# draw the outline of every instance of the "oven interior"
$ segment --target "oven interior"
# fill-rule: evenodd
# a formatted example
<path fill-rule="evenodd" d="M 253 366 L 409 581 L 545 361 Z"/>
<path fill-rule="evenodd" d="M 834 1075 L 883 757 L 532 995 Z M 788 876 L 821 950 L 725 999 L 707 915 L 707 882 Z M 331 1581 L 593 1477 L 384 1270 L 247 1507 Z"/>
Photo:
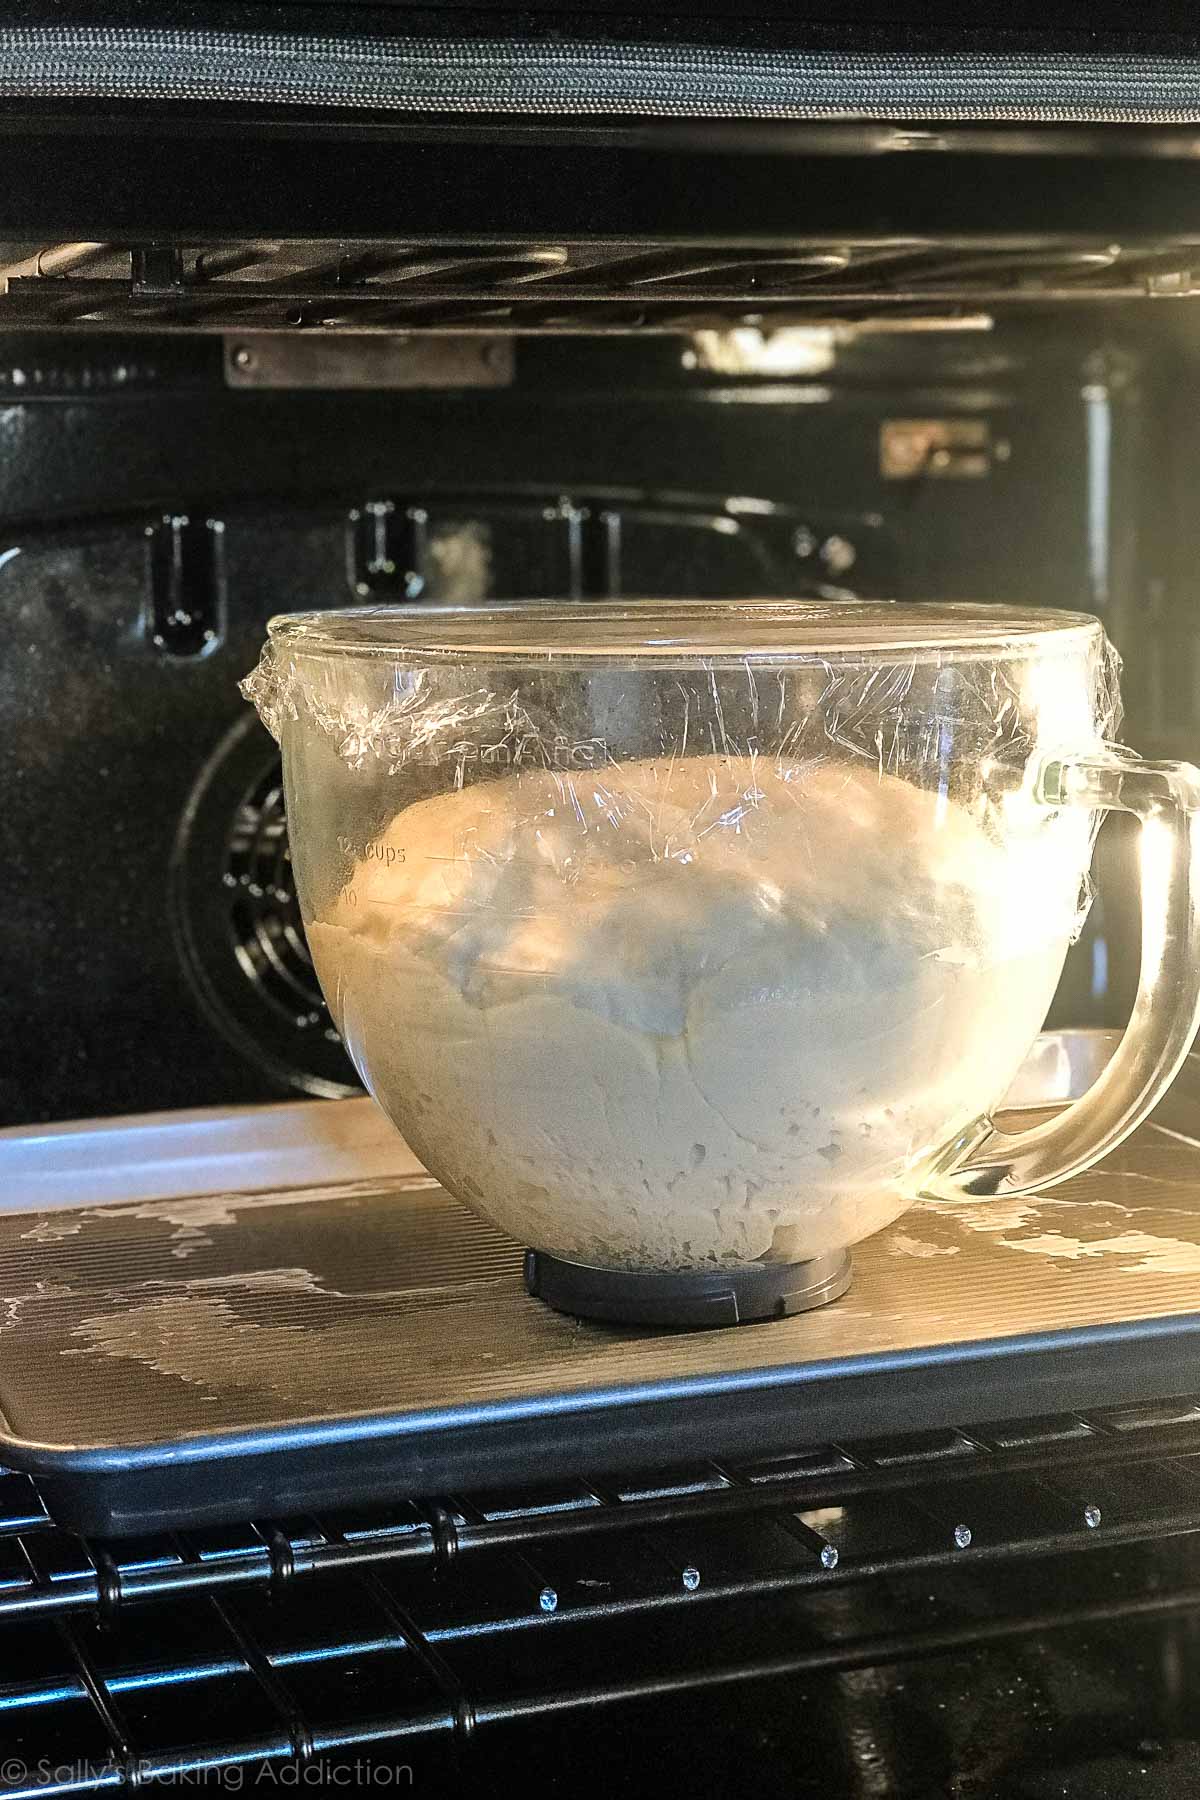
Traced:
<path fill-rule="evenodd" d="M 79 101 L 6 118 L 11 188 L 0 249 L 0 716 L 3 745 L 0 1124 L 18 1136 L 62 1121 L 350 1095 L 357 1086 L 312 974 L 291 883 L 277 753 L 236 695 L 273 612 L 369 600 L 829 593 L 1025 602 L 1098 612 L 1123 655 L 1127 734 L 1151 755 L 1197 755 L 1196 513 L 1195 144 L 1186 130 L 873 127 L 496 126 L 363 120 L 338 130 L 250 114 L 105 116 Z M 1192 1392 L 1047 1412 L 1015 1365 L 1010 1416 L 816 1444 L 799 1415 L 791 1455 L 672 1464 L 668 1440 L 647 1437 L 643 1471 L 461 1492 L 402 1492 L 389 1503 L 106 1540 L 64 1531 L 27 1474 L 0 1478 L 0 1733 L 15 1792 L 307 1778 L 445 1790 L 512 1779 L 557 1792 L 728 1791 L 750 1777 L 767 1794 L 1191 1793 L 1200 1753 L 1195 1701 L 1200 1404 Z M 1121 1026 L 1137 980 L 1129 834 L 1110 822 L 1099 840 L 1096 900 L 1048 1021 L 1064 1029 Z"/>

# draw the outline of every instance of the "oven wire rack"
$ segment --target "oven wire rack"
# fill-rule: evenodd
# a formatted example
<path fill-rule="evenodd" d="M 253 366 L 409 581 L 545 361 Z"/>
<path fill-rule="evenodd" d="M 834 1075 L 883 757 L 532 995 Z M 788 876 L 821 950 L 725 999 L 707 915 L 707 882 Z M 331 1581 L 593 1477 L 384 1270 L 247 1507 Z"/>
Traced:
<path fill-rule="evenodd" d="M 786 239 L 776 245 L 650 241 L 587 243 L 528 240 L 433 243 L 415 240 L 209 240 L 202 243 L 0 243 L 0 327 L 20 330 L 223 331 L 539 332 L 687 333 L 739 324 L 774 326 L 860 310 L 880 317 L 936 309 L 958 315 L 965 307 L 1065 300 L 1106 302 L 1194 296 L 1200 286 L 1200 241 L 1111 241 L 1111 235 L 1067 243 L 1048 238 L 1015 245 L 999 237 L 960 247 L 915 238 L 881 242 Z"/>
<path fill-rule="evenodd" d="M 366 1745 L 445 1750 L 457 1767 L 495 1727 L 775 1677 L 819 1676 L 937 1657 L 1046 1632 L 1194 1613 L 1200 1598 L 1200 1397 L 1185 1398 L 861 1443 L 818 1446 L 766 1462 L 726 1466 L 714 1462 L 604 1484 L 586 1479 L 512 1493 L 411 1500 L 314 1519 L 295 1517 L 110 1544 L 76 1538 L 53 1526 L 29 1477 L 0 1475 L 0 1749 L 21 1751 L 6 1767 L 10 1794 L 57 1792 L 81 1793 L 257 1767 L 298 1767 Z M 1145 1559 L 1165 1548 L 1176 1556 L 1170 1580 Z"/>

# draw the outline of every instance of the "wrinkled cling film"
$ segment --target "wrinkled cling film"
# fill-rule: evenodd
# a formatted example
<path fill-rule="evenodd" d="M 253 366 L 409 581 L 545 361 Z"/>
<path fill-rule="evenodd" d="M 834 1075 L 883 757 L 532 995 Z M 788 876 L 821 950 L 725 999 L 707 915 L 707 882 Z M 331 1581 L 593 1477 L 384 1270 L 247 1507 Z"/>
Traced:
<path fill-rule="evenodd" d="M 296 641 L 271 647 L 243 688 L 295 762 L 288 803 L 294 855 L 311 874 L 305 922 L 315 966 L 359 1071 L 420 1158 L 447 1188 L 526 1245 L 606 1266 L 687 1270 L 824 1256 L 878 1229 L 909 1205 L 922 1161 L 1000 1101 L 1046 1015 L 1068 945 L 1086 916 L 1094 816 L 1038 801 L 1028 772 L 1051 755 L 1093 755 L 1113 743 L 1120 717 L 1117 657 L 1099 630 L 969 648 L 708 661 L 570 663 L 310 652 Z M 322 808 L 304 780 L 337 794 L 330 817 L 365 795 L 366 837 L 306 841 Z"/>
<path fill-rule="evenodd" d="M 928 756 L 919 729 L 935 733 L 950 723 L 978 755 L 998 754 L 1016 766 L 1054 735 L 1040 715 L 1031 718 L 1028 696 L 1013 678 L 1012 659 L 996 646 L 984 645 L 977 658 L 946 661 L 944 687 L 936 678 L 925 692 L 914 692 L 914 676 L 929 663 L 882 653 L 858 661 L 842 656 L 824 663 L 804 661 L 808 703 L 798 708 L 788 689 L 789 670 L 761 666 L 749 656 L 739 678 L 726 668 L 706 671 L 715 737 L 708 746 L 735 757 L 753 747 L 757 755 L 790 761 L 827 754 L 830 746 L 896 774 Z M 239 685 L 273 736 L 280 741 L 287 723 L 304 720 L 329 740 L 349 767 L 385 763 L 393 773 L 409 762 L 453 758 L 461 740 L 465 756 L 493 748 L 493 766 L 516 757 L 517 765 L 561 767 L 567 738 L 560 721 L 534 715 L 511 679 L 483 687 L 471 680 L 483 659 L 474 654 L 448 683 L 445 668 L 406 667 L 399 651 L 392 690 L 379 698 L 375 660 L 341 655 L 335 662 L 268 641 L 255 668 Z M 1119 654 L 1102 632 L 1090 648 L 1080 704 L 1059 728 L 1065 752 L 1091 751 L 1114 742 L 1122 721 Z M 724 694 L 743 683 L 750 698 L 749 730 L 730 733 Z M 688 745 L 660 740 L 659 754 L 686 754 Z M 682 738 L 691 723 L 686 706 L 679 720 Z M 1046 664 L 1055 662 L 1051 639 Z M 812 668 L 822 671 L 814 688 Z"/>
<path fill-rule="evenodd" d="M 291 729 L 315 732 L 363 782 L 419 768 L 457 791 L 485 777 L 519 776 L 523 822 L 535 831 L 545 807 L 557 800 L 580 831 L 646 820 L 636 859 L 697 861 L 768 806 L 775 786 L 799 796 L 808 773 L 832 764 L 937 791 L 980 814 L 1051 754 L 1131 754 L 1114 741 L 1121 724 L 1120 657 L 1102 631 L 1065 660 L 1052 633 L 1043 654 L 986 643 L 976 656 L 897 656 L 894 652 L 764 663 L 749 655 L 742 666 L 713 665 L 698 657 L 674 670 L 602 671 L 491 668 L 479 657 L 422 666 L 415 659 L 317 655 L 271 640 L 240 689 L 278 741 Z M 1069 937 L 1077 939 L 1090 909 L 1094 890 L 1084 869 Z M 707 756 L 701 795 L 686 798 L 686 767 L 698 756 Z M 629 682 L 649 688 L 654 704 L 629 703 Z"/>

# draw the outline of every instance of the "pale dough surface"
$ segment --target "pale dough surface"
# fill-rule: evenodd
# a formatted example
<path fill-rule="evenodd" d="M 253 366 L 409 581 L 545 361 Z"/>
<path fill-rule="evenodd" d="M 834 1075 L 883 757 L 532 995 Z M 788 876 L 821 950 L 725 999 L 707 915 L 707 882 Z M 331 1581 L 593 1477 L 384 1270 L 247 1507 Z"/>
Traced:
<path fill-rule="evenodd" d="M 1074 828 L 998 845 L 963 807 L 874 770 L 711 755 L 630 763 L 583 775 L 523 770 L 408 806 L 365 851 L 326 916 L 308 925 L 320 980 L 364 1080 L 423 1161 L 447 1188 L 526 1244 L 599 1264 L 666 1268 L 805 1259 L 860 1240 L 906 1208 L 928 1153 L 1000 1099 L 1044 1019 L 1070 938 L 1085 847 Z"/>

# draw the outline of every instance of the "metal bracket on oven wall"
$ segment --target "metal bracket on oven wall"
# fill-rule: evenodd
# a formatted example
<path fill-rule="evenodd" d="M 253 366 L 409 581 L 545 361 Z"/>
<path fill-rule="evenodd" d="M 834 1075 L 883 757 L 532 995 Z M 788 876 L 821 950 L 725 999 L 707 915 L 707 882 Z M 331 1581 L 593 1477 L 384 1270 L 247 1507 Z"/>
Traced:
<path fill-rule="evenodd" d="M 493 388 L 511 385 L 514 377 L 514 346 L 509 338 L 466 334 L 423 338 L 397 336 L 258 333 L 238 333 L 223 337 L 225 378 L 228 387 L 251 390 L 286 389 L 373 390 Z"/>

